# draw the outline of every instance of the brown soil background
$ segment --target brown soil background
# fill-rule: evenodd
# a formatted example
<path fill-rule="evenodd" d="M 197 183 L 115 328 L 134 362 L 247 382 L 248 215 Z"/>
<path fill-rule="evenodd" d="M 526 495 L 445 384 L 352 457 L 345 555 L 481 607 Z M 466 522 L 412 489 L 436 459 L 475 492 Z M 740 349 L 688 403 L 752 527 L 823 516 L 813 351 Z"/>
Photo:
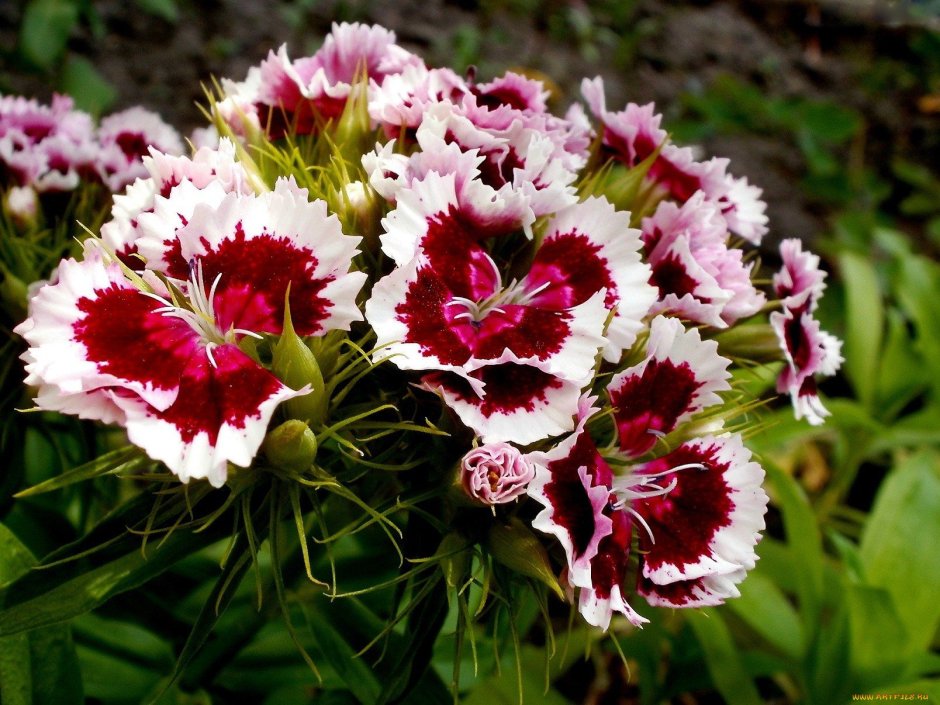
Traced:
<path fill-rule="evenodd" d="M 831 100 L 859 111 L 866 121 L 865 158 L 868 163 L 886 164 L 898 153 L 934 167 L 940 162 L 940 117 L 919 109 L 917 101 L 937 86 L 899 84 L 876 96 L 861 88 L 866 75 L 881 57 L 912 61 L 907 41 L 915 26 L 894 3 L 867 0 L 800 2 L 792 0 L 727 0 L 714 2 L 623 0 L 631 15 L 630 27 L 615 34 L 603 26 L 590 26 L 587 41 L 579 27 L 562 28 L 566 41 L 558 40 L 558 16 L 601 16 L 615 4 L 550 0 L 524 3 L 493 0 L 403 0 L 399 2 L 308 0 L 257 2 L 250 0 L 176 1 L 179 19 L 172 23 L 142 11 L 136 3 L 105 0 L 94 2 L 106 32 L 95 38 L 86 26 L 74 29 L 69 50 L 90 59 L 118 91 L 116 109 L 139 103 L 156 110 L 185 133 L 201 124 L 202 85 L 219 76 L 240 79 L 272 49 L 286 42 L 293 58 L 314 52 L 334 20 L 376 22 L 396 31 L 400 43 L 438 65 L 455 65 L 456 48 L 473 41 L 479 57 L 479 75 L 486 78 L 511 67 L 530 67 L 555 80 L 562 105 L 576 99 L 581 76 L 603 75 L 608 89 L 608 106 L 655 101 L 668 120 L 682 110 L 681 95 L 701 93 L 720 75 L 729 75 L 757 87 L 768 96 Z M 775 240 L 792 235 L 813 239 L 827 230 L 827 210 L 811 200 L 798 184 L 803 163 L 788 140 L 754 134 L 716 135 L 705 140 L 705 153 L 730 157 L 734 174 L 747 176 L 765 190 Z M 30 75 L 0 56 L 0 76 L 11 91 L 46 99 L 50 93 L 48 77 Z M 0 48 L 14 48 L 23 2 L 0 0 Z M 539 12 L 520 13 L 519 5 L 539 6 Z"/>

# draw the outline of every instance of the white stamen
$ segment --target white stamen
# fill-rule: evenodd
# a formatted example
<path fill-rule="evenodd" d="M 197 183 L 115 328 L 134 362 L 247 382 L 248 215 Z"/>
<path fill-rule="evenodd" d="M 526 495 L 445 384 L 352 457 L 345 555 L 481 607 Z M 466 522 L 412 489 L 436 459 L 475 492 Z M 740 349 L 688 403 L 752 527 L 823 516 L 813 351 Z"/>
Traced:
<path fill-rule="evenodd" d="M 701 463 L 687 463 L 653 473 L 633 473 L 615 478 L 610 491 L 617 497 L 617 501 L 612 504 L 613 508 L 625 511 L 635 518 L 640 525 L 644 528 L 649 536 L 651 543 L 655 544 L 655 539 L 649 526 L 643 517 L 630 505 L 635 501 L 663 497 L 671 493 L 678 486 L 678 478 L 673 474 L 686 470 L 705 470 L 706 466 Z M 654 482 L 668 475 L 673 475 L 666 486 Z"/>
<path fill-rule="evenodd" d="M 205 351 L 208 359 L 213 368 L 217 368 L 218 366 L 216 362 L 212 353 L 212 349 L 217 345 L 214 343 L 210 342 L 205 345 Z"/>

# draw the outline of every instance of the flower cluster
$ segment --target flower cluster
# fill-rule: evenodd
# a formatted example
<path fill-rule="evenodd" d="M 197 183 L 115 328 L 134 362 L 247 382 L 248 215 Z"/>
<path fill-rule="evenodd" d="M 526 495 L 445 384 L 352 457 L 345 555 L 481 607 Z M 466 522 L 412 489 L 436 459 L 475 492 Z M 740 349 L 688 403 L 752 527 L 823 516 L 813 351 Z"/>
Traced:
<path fill-rule="evenodd" d="M 452 438 L 453 474 L 440 484 L 465 495 L 448 512 L 485 512 L 487 522 L 529 521 L 548 549 L 549 565 L 589 623 L 606 629 L 616 612 L 638 626 L 645 621 L 630 601 L 679 607 L 720 604 L 755 564 L 766 501 L 760 469 L 737 431 L 750 404 L 732 384 L 733 355 L 722 350 L 722 336 L 743 321 L 781 345 L 779 391 L 791 394 L 797 414 L 817 423 L 824 414 L 813 375 L 832 375 L 839 365 L 839 343 L 812 318 L 824 283 L 817 259 L 786 240 L 771 293 L 755 286 L 755 249 L 768 229 L 760 189 L 729 173 L 727 159 L 697 160 L 691 149 L 672 144 L 651 104 L 608 111 L 601 79 L 583 81 L 582 98 L 561 117 L 548 111 L 549 94 L 540 82 L 511 72 L 486 83 L 427 65 L 382 28 L 341 24 L 313 56 L 292 60 L 283 46 L 239 82 L 227 81 L 213 110 L 221 140 L 182 158 L 159 146 L 143 162 L 147 174 L 115 198 L 111 217 L 81 259 L 62 262 L 57 279 L 33 298 L 30 317 L 16 330 L 31 344 L 24 358 L 39 406 L 125 426 L 129 438 L 183 480 L 203 478 L 220 487 L 234 467 L 252 467 L 272 419 L 284 417 L 336 442 L 324 423 L 350 424 L 408 394 L 436 406 Z M 352 331 L 374 368 L 394 366 L 347 410 L 323 369 L 351 379 L 315 342 L 331 331 Z M 276 361 L 286 339 L 299 339 L 307 376 Z M 111 123 L 101 124 L 112 153 L 144 150 Z M 394 446 L 404 457 L 419 457 L 426 437 L 415 433 Z M 296 411 L 295 402 L 311 393 L 323 412 Z"/>
<path fill-rule="evenodd" d="M 91 115 L 74 108 L 71 98 L 57 94 L 49 105 L 17 96 L 0 96 L 0 187 L 8 188 L 7 207 L 18 216 L 29 217 L 36 208 L 36 193 L 72 191 L 83 181 L 101 182 L 112 192 L 119 191 L 139 177 L 147 175 L 140 161 L 150 147 L 166 153 L 181 154 L 184 146 L 178 133 L 153 112 L 137 107 L 107 116 L 96 128 Z"/>

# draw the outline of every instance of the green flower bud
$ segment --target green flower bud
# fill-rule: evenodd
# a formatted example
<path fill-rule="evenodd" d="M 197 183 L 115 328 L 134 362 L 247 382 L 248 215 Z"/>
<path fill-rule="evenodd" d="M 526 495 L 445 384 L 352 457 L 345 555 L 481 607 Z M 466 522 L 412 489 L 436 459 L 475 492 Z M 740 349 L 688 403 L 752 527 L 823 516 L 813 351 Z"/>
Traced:
<path fill-rule="evenodd" d="M 487 539 L 487 547 L 494 558 L 499 562 L 520 574 L 539 580 L 551 589 L 560 599 L 564 599 L 564 593 L 551 567 L 546 550 L 535 534 L 518 519 L 513 517 L 508 524 L 494 523 L 490 529 Z"/>
<path fill-rule="evenodd" d="M 471 553 L 468 540 L 456 532 L 451 532 L 444 537 L 437 552 L 440 557 L 440 565 L 448 588 L 458 588 L 463 585 L 469 568 Z"/>
<path fill-rule="evenodd" d="M 310 468 L 317 454 L 317 443 L 315 435 L 305 423 L 294 418 L 281 424 L 268 433 L 263 442 L 262 449 L 267 458 L 273 465 L 294 472 L 303 472 Z"/>
<path fill-rule="evenodd" d="M 719 353 L 725 357 L 741 359 L 762 363 L 783 360 L 784 356 L 779 339 L 771 326 L 765 323 L 737 325 L 718 334 L 714 338 L 719 346 Z"/>
<path fill-rule="evenodd" d="M 312 389 L 308 394 L 285 401 L 284 407 L 290 417 L 303 420 L 315 426 L 322 424 L 326 418 L 329 400 L 327 396 L 323 376 L 315 355 L 293 329 L 290 317 L 289 308 L 285 305 L 285 315 L 282 335 L 274 347 L 272 368 L 276 376 L 288 386 L 297 391 L 308 385 Z"/>

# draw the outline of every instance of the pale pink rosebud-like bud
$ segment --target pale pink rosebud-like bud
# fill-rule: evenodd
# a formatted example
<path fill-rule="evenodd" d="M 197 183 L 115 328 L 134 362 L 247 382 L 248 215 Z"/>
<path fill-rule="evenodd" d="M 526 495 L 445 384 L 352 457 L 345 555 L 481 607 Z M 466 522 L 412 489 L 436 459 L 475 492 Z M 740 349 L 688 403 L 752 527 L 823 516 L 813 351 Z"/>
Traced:
<path fill-rule="evenodd" d="M 528 484 L 534 476 L 534 467 L 518 449 L 506 443 L 501 442 L 482 446 L 467 453 L 461 461 L 460 470 L 463 489 L 472 498 L 487 505 L 506 503 L 515 499 L 524 493 Z"/>
<path fill-rule="evenodd" d="M 18 225 L 25 226 L 35 223 L 39 209 L 39 204 L 37 195 L 34 189 L 29 186 L 20 187 L 15 185 L 9 191 L 6 198 L 6 208 L 12 218 Z"/>

